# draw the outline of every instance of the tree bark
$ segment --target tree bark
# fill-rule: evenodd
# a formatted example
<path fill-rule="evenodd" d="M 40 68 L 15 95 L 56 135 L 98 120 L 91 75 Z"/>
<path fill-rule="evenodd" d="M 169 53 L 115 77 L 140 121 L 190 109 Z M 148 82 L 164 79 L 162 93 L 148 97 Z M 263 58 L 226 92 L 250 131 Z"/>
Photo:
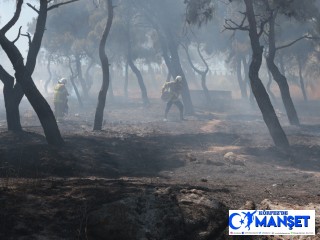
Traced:
<path fill-rule="evenodd" d="M 82 89 L 83 97 L 86 98 L 88 97 L 88 88 L 85 80 L 84 80 L 82 72 L 81 59 L 79 55 L 75 55 L 76 68 L 77 72 L 77 77 L 81 85 Z"/>
<path fill-rule="evenodd" d="M 124 90 L 124 96 L 126 101 L 128 98 L 128 84 L 129 74 L 128 76 L 129 72 L 128 74 L 129 66 L 128 61 L 126 61 L 125 66 L 125 75 Z"/>
<path fill-rule="evenodd" d="M 259 39 L 259 35 L 257 31 L 257 25 L 254 12 L 252 0 L 244 0 L 246 7 L 246 13 L 248 18 L 249 26 L 249 34 L 252 50 L 252 61 L 249 68 L 249 76 L 252 90 L 263 116 L 263 118 L 267 126 L 273 140 L 276 146 L 280 148 L 286 149 L 290 146 L 287 138 L 280 124 L 270 100 L 268 95 L 259 77 L 259 71 L 261 66 L 262 60 L 263 48 L 260 44 Z"/>
<path fill-rule="evenodd" d="M 242 63 L 242 59 L 238 54 L 236 57 L 237 68 L 236 66 L 237 77 L 238 83 L 240 88 L 242 99 L 246 99 L 248 98 L 246 86 L 245 80 L 242 77 L 242 66 L 241 61 Z"/>
<path fill-rule="evenodd" d="M 3 90 L 5 106 L 6 110 L 7 126 L 9 131 L 18 131 L 16 132 L 22 131 L 21 123 L 20 121 L 19 104 L 22 99 L 23 93 L 19 84 L 14 85 L 14 79 L 0 64 L 0 79 L 4 85 Z M 7 31 L 11 29 L 18 20 L 20 16 L 21 11 L 23 2 L 23 0 L 17 0 L 16 5 L 16 10 L 14 15 L 6 25 L 0 30 L 1 34 L 5 35 Z M 21 94 L 21 99 L 18 99 Z"/>
<path fill-rule="evenodd" d="M 69 58 L 68 56 L 69 68 L 71 73 L 70 80 L 76 94 L 80 109 L 81 108 L 83 108 L 83 104 L 80 94 L 76 85 L 74 81 L 74 80 L 76 77 L 74 74 L 72 67 L 71 60 L 70 56 Z"/>
<path fill-rule="evenodd" d="M 304 100 L 304 101 L 308 101 L 308 99 L 305 87 L 304 80 L 302 72 L 302 63 L 299 57 L 300 56 L 297 56 L 297 60 L 298 64 L 299 72 L 300 85 Z"/>
<path fill-rule="evenodd" d="M 102 130 L 103 118 L 106 99 L 107 91 L 108 91 L 110 74 L 109 71 L 109 61 L 105 51 L 105 47 L 107 38 L 110 31 L 113 19 L 113 11 L 112 0 L 108 0 L 107 2 L 108 16 L 107 23 L 100 42 L 99 49 L 99 57 L 100 57 L 103 76 L 103 79 L 101 88 L 99 92 L 98 98 L 98 102 L 95 115 L 94 126 L 93 130 Z"/>
<path fill-rule="evenodd" d="M 149 99 L 147 93 L 147 92 L 143 79 L 142 75 L 140 71 L 135 65 L 129 53 L 128 56 L 128 63 L 131 69 L 136 76 L 137 77 L 139 86 L 141 91 L 141 95 L 144 105 L 149 105 Z"/>
<path fill-rule="evenodd" d="M 0 80 L 4 83 L 3 92 L 4 97 L 6 112 L 7 126 L 9 131 L 13 131 L 18 132 L 22 131 L 22 128 L 20 120 L 19 106 L 19 102 L 17 102 L 15 97 L 14 82 L 14 77 L 13 77 L 3 69 L 3 68 L 0 64 Z"/>
<path fill-rule="evenodd" d="M 195 72 L 201 76 L 201 85 L 203 90 L 207 105 L 209 105 L 210 107 L 211 101 L 209 91 L 206 84 L 206 77 L 209 70 L 208 64 L 207 63 L 203 57 L 200 50 L 200 45 L 198 44 L 197 50 L 199 55 L 201 59 L 205 65 L 205 70 L 201 71 L 200 69 L 196 68 L 192 61 L 189 53 L 188 46 L 186 47 L 185 48 L 186 53 L 188 61 L 191 67 Z"/>
<path fill-rule="evenodd" d="M 254 97 L 251 87 L 249 76 L 249 68 L 250 56 L 248 62 L 245 55 L 243 55 L 241 59 L 244 71 L 244 81 L 246 86 L 246 90 L 248 86 L 249 90 L 249 98 L 251 103 L 255 102 L 254 101 Z M 246 91 L 247 93 L 247 90 Z"/>
<path fill-rule="evenodd" d="M 273 93 L 271 89 L 272 80 L 272 76 L 268 68 L 267 70 L 268 76 L 267 91 L 269 95 L 270 95 L 273 102 L 275 103 L 276 101 L 275 95 Z"/>
<path fill-rule="evenodd" d="M 275 15 L 272 11 L 270 14 L 271 14 L 269 21 L 269 32 L 268 36 L 269 48 L 269 52 L 266 58 L 267 65 L 274 79 L 277 83 L 280 89 L 281 96 L 285 107 L 288 119 L 291 125 L 300 125 L 299 119 L 295 108 L 290 94 L 289 87 L 286 77 L 282 74 L 281 73 L 278 68 L 274 62 L 276 52 L 275 41 Z"/>
<path fill-rule="evenodd" d="M 49 76 L 48 77 L 48 78 L 45 83 L 44 87 L 45 93 L 48 93 L 48 86 L 52 78 L 51 67 L 50 69 L 51 65 L 51 56 L 48 57 L 47 67 L 47 71 Z"/>
<path fill-rule="evenodd" d="M 109 88 L 107 93 L 107 97 L 111 103 L 114 99 L 113 83 L 113 78 L 114 74 L 113 70 L 109 68 Z"/>
<path fill-rule="evenodd" d="M 149 105 L 150 103 L 147 93 L 147 89 L 146 89 L 142 75 L 140 71 L 135 65 L 132 58 L 132 50 L 131 43 L 130 30 L 128 26 L 127 31 L 128 40 L 127 38 L 128 44 L 128 50 L 127 61 L 131 69 L 136 76 L 138 81 L 139 87 L 140 87 L 142 100 L 145 106 Z"/>
<path fill-rule="evenodd" d="M 91 74 L 90 76 L 90 71 L 91 69 L 95 64 L 94 60 L 91 59 L 91 60 L 88 67 L 87 68 L 85 73 L 85 77 L 87 85 L 88 92 L 91 88 L 93 83 L 92 78 Z"/>

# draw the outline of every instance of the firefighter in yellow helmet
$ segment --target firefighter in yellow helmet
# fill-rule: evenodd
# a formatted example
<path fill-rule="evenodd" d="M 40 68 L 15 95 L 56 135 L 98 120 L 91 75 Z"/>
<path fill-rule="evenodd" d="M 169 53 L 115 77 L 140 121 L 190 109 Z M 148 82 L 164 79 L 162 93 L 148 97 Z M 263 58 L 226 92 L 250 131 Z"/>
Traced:
<path fill-rule="evenodd" d="M 66 86 L 67 80 L 64 78 L 63 78 L 59 80 L 57 85 L 54 88 L 54 99 L 55 115 L 57 119 L 57 120 L 61 120 L 68 112 L 68 96 L 69 94 L 67 90 L 65 84 Z"/>

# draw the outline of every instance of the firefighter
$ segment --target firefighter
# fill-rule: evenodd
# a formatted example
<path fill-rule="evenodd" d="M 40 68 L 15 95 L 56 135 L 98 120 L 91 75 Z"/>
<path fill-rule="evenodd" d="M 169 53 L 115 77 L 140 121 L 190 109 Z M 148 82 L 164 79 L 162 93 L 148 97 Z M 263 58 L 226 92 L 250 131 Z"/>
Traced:
<path fill-rule="evenodd" d="M 67 115 L 68 111 L 68 96 L 69 94 L 67 90 L 65 84 L 66 86 L 67 80 L 64 78 L 63 78 L 59 80 L 57 85 L 54 88 L 54 99 L 55 115 L 58 121 L 62 119 Z"/>
<path fill-rule="evenodd" d="M 181 94 L 183 85 L 182 78 L 181 76 L 177 76 L 174 81 L 172 81 L 165 83 L 162 89 L 162 93 L 161 98 L 167 103 L 165 111 L 165 114 L 164 121 L 167 121 L 167 116 L 169 111 L 173 104 L 176 105 L 179 110 L 180 114 L 180 119 L 181 121 L 185 120 L 183 116 L 183 111 L 184 107 L 183 104 L 179 98 Z"/>

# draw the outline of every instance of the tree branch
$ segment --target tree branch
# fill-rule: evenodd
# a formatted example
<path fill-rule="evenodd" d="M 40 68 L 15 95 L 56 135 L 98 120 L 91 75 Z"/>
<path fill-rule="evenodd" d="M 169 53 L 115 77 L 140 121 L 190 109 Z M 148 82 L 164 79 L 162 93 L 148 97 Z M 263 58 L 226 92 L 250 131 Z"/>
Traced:
<path fill-rule="evenodd" d="M 209 70 L 209 67 L 201 52 L 200 48 L 200 44 L 198 41 L 197 46 L 197 50 L 200 57 L 205 66 L 206 69 L 204 70 L 204 74 L 207 74 Z"/>
<path fill-rule="evenodd" d="M 20 26 L 17 37 L 16 38 L 16 39 L 12 41 L 13 45 L 20 37 L 21 31 L 22 26 Z"/>
<path fill-rule="evenodd" d="M 265 31 L 264 30 L 264 26 L 269 22 L 269 18 L 266 19 L 262 21 L 261 20 L 260 27 L 260 31 L 258 33 L 259 39 L 261 36 Z"/>
<path fill-rule="evenodd" d="M 31 41 L 31 36 L 29 32 L 25 33 L 27 34 L 22 34 L 20 35 L 24 36 L 28 38 L 29 47 L 31 45 L 32 39 Z"/>
<path fill-rule="evenodd" d="M 315 38 L 308 36 L 310 35 L 305 35 L 287 44 L 280 46 L 276 47 L 276 51 L 281 49 L 289 47 L 301 40 L 304 39 L 313 39 Z"/>
<path fill-rule="evenodd" d="M 240 24 L 239 24 L 235 22 L 231 19 L 225 19 L 225 23 L 224 28 L 228 30 L 236 30 L 249 31 L 249 27 L 248 26 L 244 26 L 244 24 L 247 18 L 247 15 L 245 13 L 241 12 L 240 13 L 244 15 L 244 16 Z"/>
<path fill-rule="evenodd" d="M 33 6 L 29 3 L 26 4 L 32 9 L 39 14 L 39 10 L 37 9 L 35 8 L 37 7 Z"/>
<path fill-rule="evenodd" d="M 0 31 L 4 34 L 16 23 L 20 16 L 22 6 L 23 2 L 23 0 L 18 0 L 17 3 L 16 11 L 15 12 L 13 17 L 12 18 Z"/>
<path fill-rule="evenodd" d="M 65 2 L 53 5 L 49 7 L 48 6 L 48 11 L 53 10 L 51 9 L 57 8 L 63 5 L 78 1 L 80 0 L 71 0 L 66 2 Z"/>

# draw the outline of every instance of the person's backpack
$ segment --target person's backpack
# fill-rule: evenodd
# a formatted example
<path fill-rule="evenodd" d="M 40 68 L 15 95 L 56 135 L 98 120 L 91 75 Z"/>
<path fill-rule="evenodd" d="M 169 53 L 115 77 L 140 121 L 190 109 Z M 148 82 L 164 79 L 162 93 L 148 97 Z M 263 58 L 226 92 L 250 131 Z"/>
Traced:
<path fill-rule="evenodd" d="M 166 83 L 162 88 L 162 90 L 161 99 L 165 102 L 169 102 L 173 95 L 171 91 L 170 85 Z"/>

